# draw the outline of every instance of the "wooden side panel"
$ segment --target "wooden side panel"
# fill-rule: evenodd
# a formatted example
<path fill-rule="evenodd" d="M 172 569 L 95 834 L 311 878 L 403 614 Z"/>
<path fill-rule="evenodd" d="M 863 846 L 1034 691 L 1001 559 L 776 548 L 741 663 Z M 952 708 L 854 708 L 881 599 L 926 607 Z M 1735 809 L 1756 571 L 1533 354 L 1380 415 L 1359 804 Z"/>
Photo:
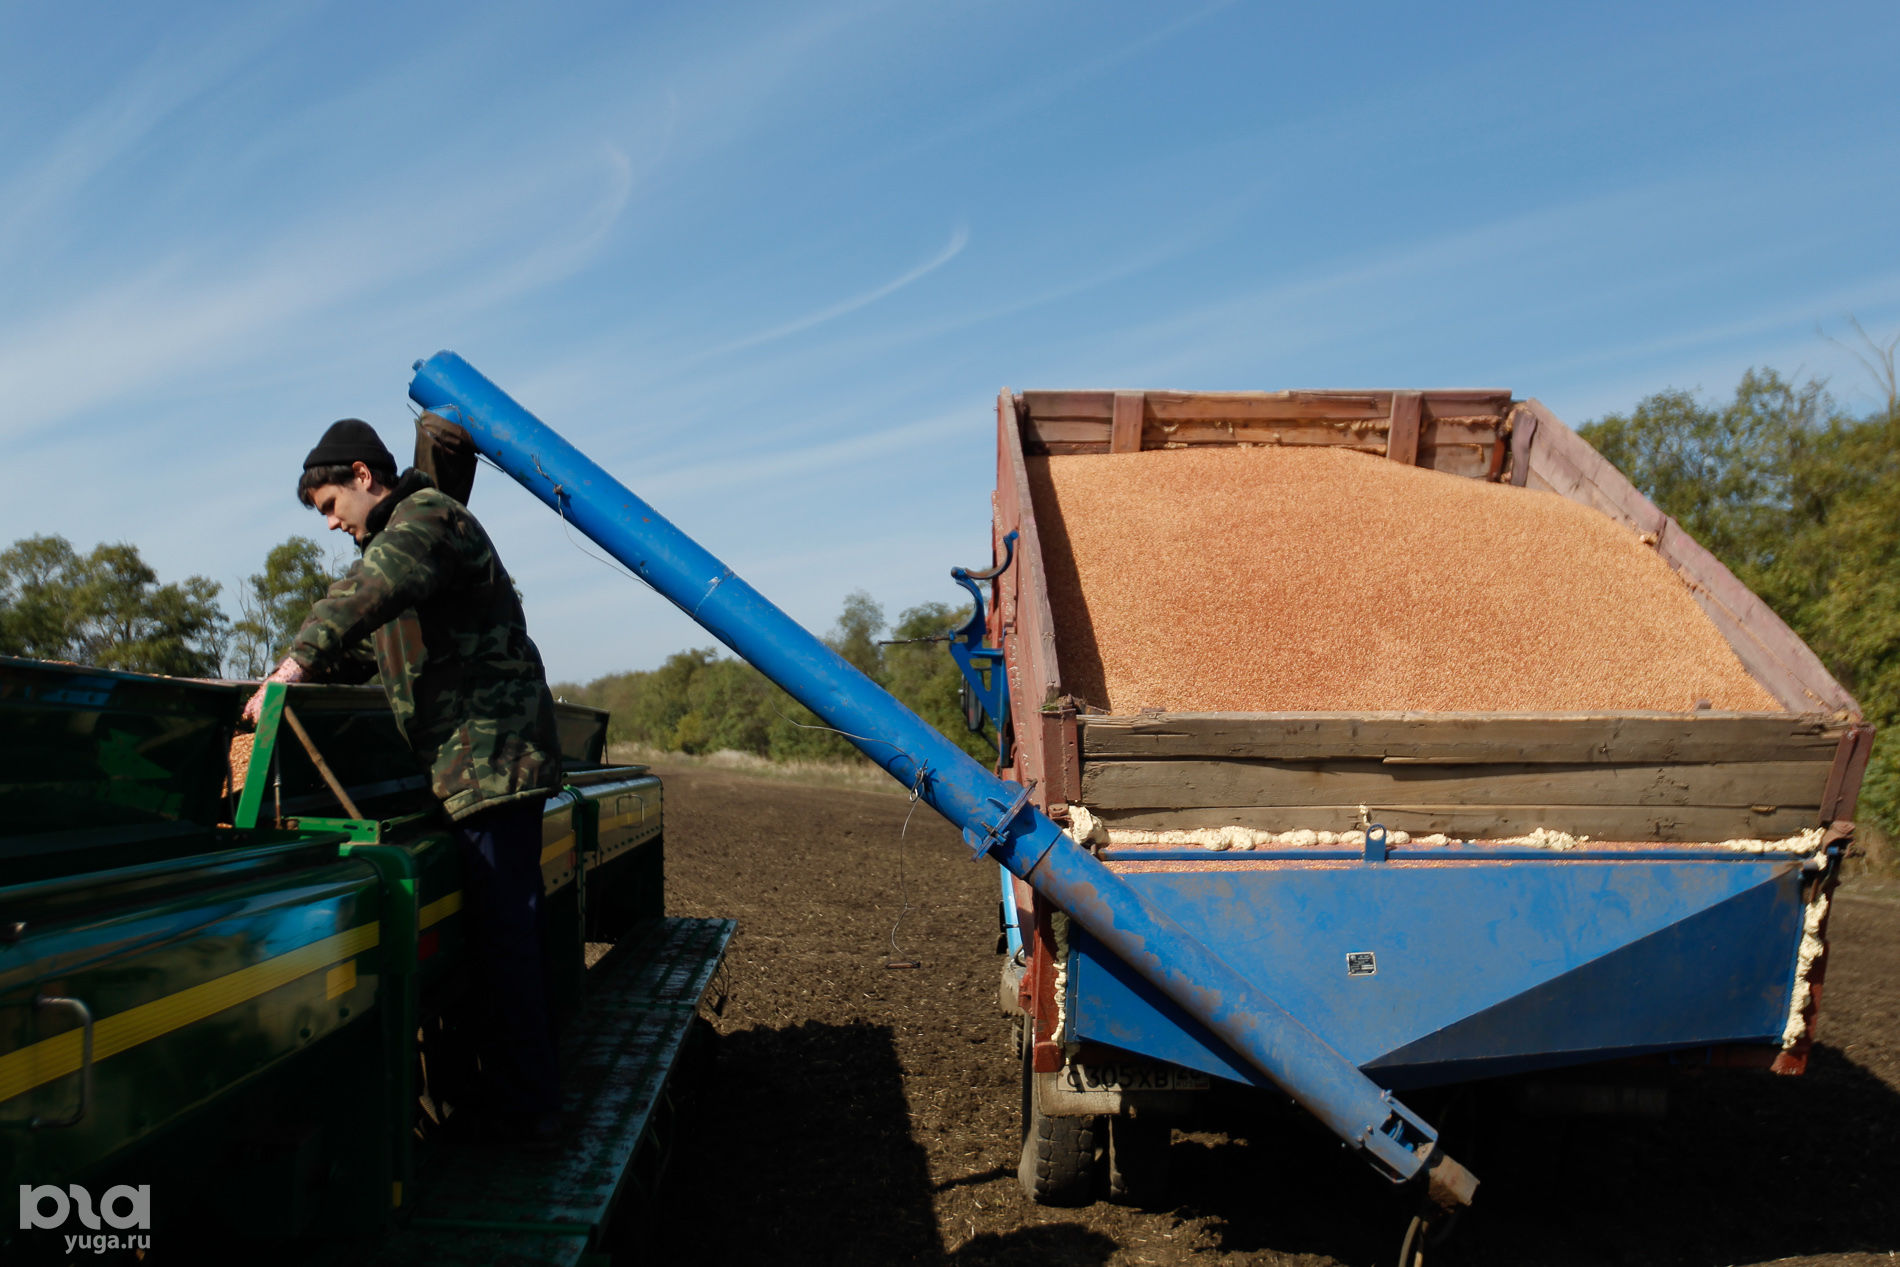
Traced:
<path fill-rule="evenodd" d="M 1528 486 L 1548 489 L 1593 507 L 1646 535 L 1689 585 L 1696 602 L 1722 632 L 1747 670 L 1787 707 L 1796 712 L 1827 710 L 1859 717 L 1859 707 L 1792 630 L 1718 560 L 1644 497 L 1620 472 L 1536 400 L 1524 402 L 1536 421 L 1535 439 L 1528 446 Z"/>
<path fill-rule="evenodd" d="M 1014 563 L 1005 574 L 1003 622 L 1016 753 L 1012 770 L 1019 781 L 1035 780 L 1035 801 L 1048 810 L 1065 784 L 1063 754 L 1055 748 L 1043 708 L 1060 694 L 1053 620 L 1043 568 L 1043 554 L 1027 479 L 1015 396 L 1004 390 L 998 399 L 998 466 L 996 524 L 998 545 L 1010 530 L 1018 531 Z M 1077 760 L 1072 754 L 1068 763 L 1073 768 Z M 1060 743 L 1059 726 L 1053 738 Z"/>
<path fill-rule="evenodd" d="M 1108 423 L 1112 418 L 1114 391 L 1026 391 L 1020 395 L 1022 417 L 1031 420 L 1056 419 L 1085 419 Z"/>
<path fill-rule="evenodd" d="M 1336 392 L 1201 392 L 1193 393 L 1153 391 L 1146 393 L 1148 417 L 1163 423 L 1206 421 L 1238 422 L 1243 421 L 1384 420 L 1389 414 L 1391 392 L 1352 393 Z"/>
<path fill-rule="evenodd" d="M 1022 438 L 1029 451 L 1034 452 L 1048 445 L 1063 444 L 1078 444 L 1095 446 L 1098 451 L 1107 451 L 1110 439 L 1110 428 L 1108 423 L 1089 420 L 1049 419 L 1022 424 Z"/>
<path fill-rule="evenodd" d="M 1026 392 L 1020 398 L 1018 422 L 1025 453 L 1042 454 L 1121 452 L 1210 444 L 1339 446 L 1401 458 L 1408 452 L 1415 463 L 1456 474 L 1485 477 L 1492 473 L 1502 419 L 1512 404 L 1509 392 L 1501 389 L 1449 389 L 1437 391 L 1206 393 L 1112 391 Z"/>
<path fill-rule="evenodd" d="M 1084 756 L 1083 802 L 1114 826 L 1184 828 L 1237 824 L 1268 830 L 1351 828 L 1361 804 L 1390 828 L 1474 837 L 1516 835 L 1540 827 L 1617 840 L 1715 840 L 1792 834 L 1839 815 L 1831 804 L 1852 772 L 1854 736 L 1864 730 L 1823 715 L 1749 714 L 1161 714 L 1082 718 Z"/>
<path fill-rule="evenodd" d="M 1484 839 L 1525 835 L 1539 828 L 1564 831 L 1602 841 L 1707 842 L 1735 839 L 1783 839 L 1815 825 L 1808 810 L 1778 808 L 1766 813 L 1721 808 L 1616 806 L 1592 807 L 1533 805 L 1517 806 L 1370 806 L 1374 822 L 1417 835 L 1440 833 L 1460 839 Z M 1111 828 L 1186 830 L 1234 825 L 1263 830 L 1350 830 L 1358 822 L 1358 804 L 1302 807 L 1268 806 L 1104 811 L 1099 815 Z"/>
<path fill-rule="evenodd" d="M 1644 806 L 1800 809 L 1806 813 L 1805 827 L 1817 824 L 1832 760 L 1649 765 L 1465 764 L 1387 764 L 1376 761 L 1287 762 L 1190 760 L 1090 761 L 1083 782 L 1083 802 L 1100 810 L 1187 807 L 1351 805 L 1366 804 L 1375 808 L 1450 804 L 1493 806 L 1536 804 L 1565 807 Z"/>
<path fill-rule="evenodd" d="M 1514 403 L 1511 391 L 1507 389 L 1434 389 L 1422 393 L 1426 420 L 1440 420 L 1450 418 L 1481 418 L 1500 419 L 1508 413 Z"/>
<path fill-rule="evenodd" d="M 1084 760 L 1203 758 L 1228 759 L 1429 761 L 1450 764 L 1493 762 L 1583 764 L 1631 763 L 1652 764 L 1734 761 L 1833 761 L 1849 726 L 1824 715 L 1717 713 L 1494 714 L 1490 713 L 1152 713 L 1081 718 Z"/>
<path fill-rule="evenodd" d="M 1328 445 L 1354 447 L 1382 455 L 1386 449 L 1385 420 L 1374 422 L 1348 422 L 1321 420 L 1261 421 L 1234 421 L 1204 420 L 1173 423 L 1150 421 L 1144 430 L 1143 448 L 1156 449 L 1197 445 Z"/>
<path fill-rule="evenodd" d="M 1417 458 L 1417 465 L 1445 473 L 1473 479 L 1484 479 L 1489 472 L 1491 445 L 1450 444 L 1446 445 L 1426 442 L 1420 445 Z"/>

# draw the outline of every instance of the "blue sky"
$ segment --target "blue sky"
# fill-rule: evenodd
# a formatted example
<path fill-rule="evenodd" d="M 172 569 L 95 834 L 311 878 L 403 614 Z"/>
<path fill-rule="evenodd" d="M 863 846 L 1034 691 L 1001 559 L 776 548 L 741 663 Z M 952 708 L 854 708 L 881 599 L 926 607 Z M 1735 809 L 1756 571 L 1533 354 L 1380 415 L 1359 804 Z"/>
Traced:
<path fill-rule="evenodd" d="M 1866 376 L 1818 331 L 1900 331 L 1900 7 L 1884 4 L 1388 5 L 905 3 L 504 6 L 359 4 L 87 6 L 0 1 L 0 424 L 16 476 L 0 508 L 0 544 L 31 533 L 135 542 L 166 579 L 201 572 L 234 587 L 276 541 L 322 527 L 291 495 L 302 455 L 332 418 L 360 415 L 407 452 L 409 364 L 443 347 L 458 351 L 809 625 L 828 627 L 849 590 L 865 588 L 889 611 L 956 596 L 948 567 L 985 563 L 998 388 L 1507 387 L 1581 423 L 1671 385 L 1724 395 L 1751 364 L 1825 377 L 1850 408 L 1872 404 Z M 706 637 L 663 601 L 581 553 L 546 509 L 488 471 L 472 501 L 525 592 L 531 627 L 556 678 L 647 666 Z"/>

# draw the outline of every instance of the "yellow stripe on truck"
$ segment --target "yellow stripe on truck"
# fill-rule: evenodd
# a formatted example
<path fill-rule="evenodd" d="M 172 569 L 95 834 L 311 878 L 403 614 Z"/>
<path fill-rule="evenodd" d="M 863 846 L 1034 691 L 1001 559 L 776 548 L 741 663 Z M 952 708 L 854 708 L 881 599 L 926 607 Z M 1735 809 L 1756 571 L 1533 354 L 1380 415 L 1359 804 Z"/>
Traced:
<path fill-rule="evenodd" d="M 94 1027 L 94 1063 L 199 1021 L 375 947 L 379 941 L 379 925 L 370 922 L 200 984 L 98 1020 Z M 80 1070 L 82 1057 L 82 1029 L 76 1028 L 0 1056 L 0 1101 L 8 1100 Z"/>
<path fill-rule="evenodd" d="M 421 907 L 418 916 L 418 928 L 426 929 L 450 915 L 457 913 L 463 906 L 463 893 L 459 889 Z"/>

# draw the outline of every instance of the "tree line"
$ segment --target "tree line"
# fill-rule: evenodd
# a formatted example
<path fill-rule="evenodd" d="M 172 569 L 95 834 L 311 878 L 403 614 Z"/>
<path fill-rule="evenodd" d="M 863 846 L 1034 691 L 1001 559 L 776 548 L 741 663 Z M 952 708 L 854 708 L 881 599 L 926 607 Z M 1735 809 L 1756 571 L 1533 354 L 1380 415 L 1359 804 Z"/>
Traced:
<path fill-rule="evenodd" d="M 165 585 L 130 543 L 102 544 L 82 555 L 62 536 L 22 538 L 0 554 L 0 654 L 183 677 L 261 677 L 282 660 L 311 606 L 346 568 L 309 537 L 294 536 L 268 551 L 262 568 L 237 586 L 238 616 L 233 620 L 217 603 L 223 586 L 201 575 Z M 676 652 L 655 670 L 608 675 L 587 684 L 558 684 L 556 694 L 611 711 L 610 741 L 690 754 L 732 749 L 778 760 L 836 760 L 855 756 L 853 747 L 749 665 L 706 648 Z M 884 611 L 869 595 L 852 594 L 828 640 L 845 658 L 979 758 L 993 757 L 994 744 L 970 732 L 963 722 L 959 672 L 940 642 L 908 640 L 934 638 L 967 618 L 967 608 L 931 603 L 903 612 L 886 646 Z"/>
<path fill-rule="evenodd" d="M 730 749 L 778 760 L 839 760 L 855 756 L 855 747 L 747 663 L 707 647 L 676 652 L 656 669 L 607 675 L 585 684 L 561 683 L 554 688 L 558 697 L 609 711 L 609 742 L 627 742 L 658 750 L 698 754 Z M 978 759 L 994 761 L 994 732 L 972 733 L 964 722 L 960 673 L 939 637 L 968 618 L 969 607 L 930 602 L 903 611 L 885 639 L 886 619 L 881 605 L 861 590 L 846 597 L 839 619 L 824 640 L 833 650 Z"/>

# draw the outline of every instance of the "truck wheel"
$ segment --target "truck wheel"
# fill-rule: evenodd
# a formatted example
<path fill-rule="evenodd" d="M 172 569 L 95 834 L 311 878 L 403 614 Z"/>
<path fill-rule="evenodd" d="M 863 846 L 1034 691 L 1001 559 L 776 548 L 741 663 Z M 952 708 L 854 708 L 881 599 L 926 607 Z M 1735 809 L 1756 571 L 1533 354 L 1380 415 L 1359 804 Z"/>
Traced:
<path fill-rule="evenodd" d="M 1165 1199 L 1170 1167 L 1172 1127 L 1166 1118 L 1152 1115 L 1133 1117 L 1122 1114 L 1107 1118 L 1107 1187 L 1109 1200 L 1140 1207 L 1156 1206 Z"/>
<path fill-rule="evenodd" d="M 1054 1117 L 1044 1114 L 1039 1107 L 1033 1064 L 1033 1043 L 1028 1043 L 1022 1057 L 1022 1148 L 1018 1172 L 1019 1183 L 1027 1195 L 1041 1205 L 1074 1206 L 1086 1204 L 1092 1199 L 1103 1121 L 1100 1116 Z"/>

